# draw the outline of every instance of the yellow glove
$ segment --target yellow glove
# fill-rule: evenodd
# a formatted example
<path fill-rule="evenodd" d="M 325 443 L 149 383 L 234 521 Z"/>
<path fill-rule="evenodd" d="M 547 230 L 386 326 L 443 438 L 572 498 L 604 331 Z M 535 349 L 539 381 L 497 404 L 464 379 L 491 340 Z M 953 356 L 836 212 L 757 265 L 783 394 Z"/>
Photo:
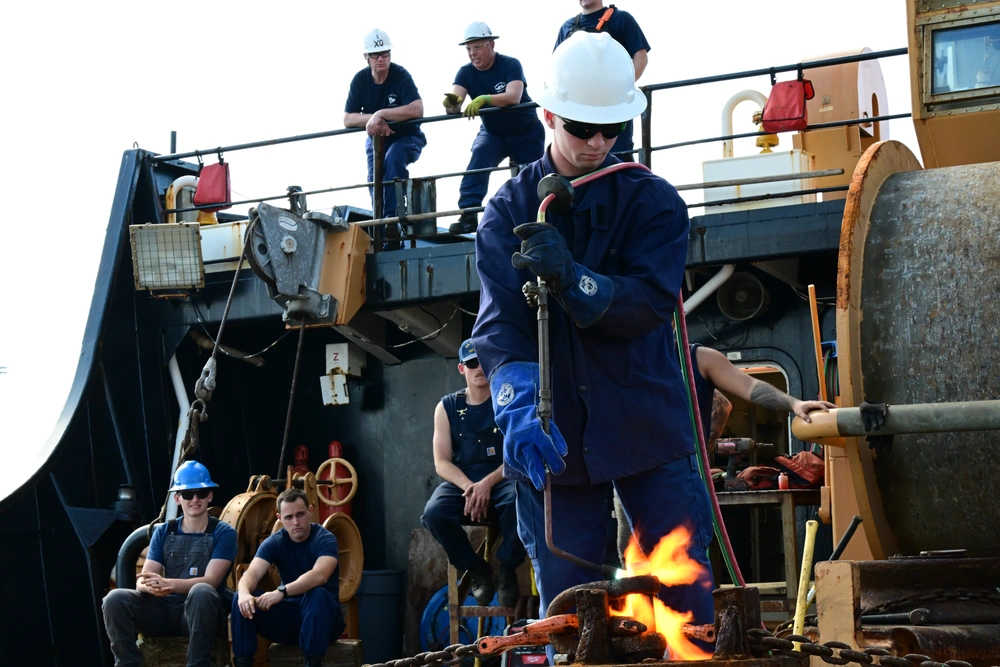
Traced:
<path fill-rule="evenodd" d="M 463 116 L 467 118 L 471 118 L 479 115 L 480 109 L 487 104 L 492 104 L 492 99 L 491 95 L 481 95 L 470 101 L 463 112 Z"/>
<path fill-rule="evenodd" d="M 443 102 L 443 106 L 447 109 L 448 108 L 453 108 L 460 105 L 462 100 L 459 96 L 453 93 L 447 93 L 444 98 Z"/>

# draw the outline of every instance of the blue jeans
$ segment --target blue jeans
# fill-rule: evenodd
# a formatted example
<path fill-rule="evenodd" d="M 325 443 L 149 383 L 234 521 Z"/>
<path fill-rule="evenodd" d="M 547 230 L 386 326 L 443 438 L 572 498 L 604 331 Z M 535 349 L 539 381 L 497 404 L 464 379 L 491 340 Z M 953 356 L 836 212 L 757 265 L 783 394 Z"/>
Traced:
<path fill-rule="evenodd" d="M 693 624 L 713 623 L 713 579 L 707 551 L 713 535 L 710 502 L 707 490 L 699 475 L 696 461 L 692 455 L 614 482 L 632 530 L 639 533 L 641 549 L 648 555 L 660 540 L 678 526 L 685 525 L 693 532 L 688 555 L 705 568 L 705 573 L 699 581 L 687 586 L 662 586 L 658 597 L 674 610 L 694 613 Z M 601 563 L 607 536 L 607 526 L 604 516 L 607 485 L 552 485 L 553 540 L 557 547 L 592 562 Z M 518 482 L 517 487 L 518 532 L 534 565 L 542 615 L 556 595 L 571 587 L 600 579 L 596 571 L 583 568 L 552 554 L 545 544 L 543 493 L 529 484 Z"/>
<path fill-rule="evenodd" d="M 466 170 L 490 168 L 497 167 L 504 158 L 509 158 L 511 163 L 522 164 L 533 162 L 541 158 L 544 152 L 545 131 L 541 123 L 536 120 L 521 134 L 509 136 L 498 136 L 487 131 L 485 125 L 481 127 L 472 145 L 472 157 Z M 467 174 L 462 179 L 458 204 L 460 208 L 475 207 L 481 206 L 488 189 L 490 172 L 475 174 Z"/>
<path fill-rule="evenodd" d="M 231 613 L 232 641 L 233 654 L 237 657 L 253 657 L 257 651 L 257 634 L 272 642 L 299 646 L 305 656 L 323 656 L 326 652 L 330 642 L 338 639 L 346 628 L 338 596 L 327 588 L 321 586 L 311 590 L 300 596 L 284 599 L 266 611 L 257 608 L 252 619 L 243 618 L 238 606 L 238 595 L 234 596 Z"/>
<path fill-rule="evenodd" d="M 423 133 L 419 131 L 414 134 L 396 138 L 386 138 L 388 145 L 385 151 L 383 178 L 384 187 L 383 192 L 383 210 L 379 212 L 372 211 L 378 217 L 393 217 L 397 215 L 397 202 L 395 185 L 393 179 L 409 179 L 408 165 L 416 161 L 419 157 L 427 142 Z M 366 150 L 368 170 L 368 182 L 372 182 L 374 177 L 374 156 L 373 139 L 369 136 L 366 140 Z M 374 206 L 374 188 L 370 186 L 370 192 Z"/>
<path fill-rule="evenodd" d="M 470 545 L 468 537 L 462 526 L 465 499 L 460 488 L 446 481 L 438 486 L 425 506 L 421 521 L 424 526 L 443 547 L 451 564 L 461 571 L 469 570 L 480 559 Z M 518 536 L 517 517 L 515 501 L 515 482 L 511 480 L 502 480 L 491 489 L 488 519 L 498 521 L 503 540 L 497 549 L 497 559 L 503 567 L 517 568 L 524 562 L 525 550 Z"/>

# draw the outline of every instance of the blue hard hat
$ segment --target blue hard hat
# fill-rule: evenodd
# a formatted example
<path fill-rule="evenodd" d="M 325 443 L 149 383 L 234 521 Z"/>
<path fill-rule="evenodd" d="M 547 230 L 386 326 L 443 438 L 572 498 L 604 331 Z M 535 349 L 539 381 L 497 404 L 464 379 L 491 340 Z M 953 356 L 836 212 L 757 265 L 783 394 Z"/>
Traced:
<path fill-rule="evenodd" d="M 168 491 L 173 492 L 191 489 L 210 488 L 218 488 L 218 485 L 213 482 L 207 467 L 200 463 L 195 461 L 187 461 L 180 465 L 175 472 L 173 478 L 173 485 Z"/>
<path fill-rule="evenodd" d="M 459 351 L 459 361 L 463 364 L 470 359 L 477 358 L 477 354 L 471 339 L 468 339 L 461 344 Z"/>

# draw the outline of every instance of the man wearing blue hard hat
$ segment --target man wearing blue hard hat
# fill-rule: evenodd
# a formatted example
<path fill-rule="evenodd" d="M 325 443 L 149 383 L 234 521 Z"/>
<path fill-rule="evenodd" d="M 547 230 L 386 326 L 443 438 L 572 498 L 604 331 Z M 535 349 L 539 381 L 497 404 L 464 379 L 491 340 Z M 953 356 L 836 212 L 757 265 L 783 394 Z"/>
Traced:
<path fill-rule="evenodd" d="M 231 526 L 207 513 L 217 487 L 204 464 L 189 460 L 176 469 L 170 490 L 182 511 L 182 517 L 158 525 L 153 532 L 144 566 L 137 578 L 135 589 L 113 589 L 103 600 L 103 615 L 117 667 L 139 667 L 143 659 L 136 643 L 137 632 L 147 636 L 189 636 L 187 663 L 189 667 L 207 667 L 212 664 L 213 639 L 226 628 L 226 606 L 222 601 L 226 578 L 236 554 L 236 532 Z"/>
<path fill-rule="evenodd" d="M 446 481 L 438 486 L 426 504 L 421 522 L 443 547 L 451 564 L 459 570 L 469 572 L 472 593 L 478 604 L 488 605 L 497 591 L 500 607 L 515 607 L 519 594 L 515 569 L 525 560 L 526 552 L 518 536 L 514 482 L 502 477 L 503 436 L 495 423 L 489 383 L 484 375 L 471 340 L 466 340 L 459 349 L 458 371 L 465 378 L 466 388 L 443 397 L 435 408 L 433 450 L 436 473 Z M 464 521 L 482 521 L 488 519 L 498 522 L 503 541 L 496 551 L 499 567 L 495 586 L 491 566 L 474 551 L 462 526 Z"/>

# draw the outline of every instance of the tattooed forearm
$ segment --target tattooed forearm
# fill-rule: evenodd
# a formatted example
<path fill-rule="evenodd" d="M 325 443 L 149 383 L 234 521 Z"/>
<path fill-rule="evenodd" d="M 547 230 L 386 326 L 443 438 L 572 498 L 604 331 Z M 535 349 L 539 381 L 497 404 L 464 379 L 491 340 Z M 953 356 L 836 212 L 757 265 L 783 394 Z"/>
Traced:
<path fill-rule="evenodd" d="M 761 407 L 778 410 L 792 411 L 794 398 L 778 390 L 773 386 L 765 382 L 756 379 L 751 393 L 750 402 Z"/>
<path fill-rule="evenodd" d="M 713 447 L 714 441 L 722 437 L 722 434 L 732 409 L 732 404 L 719 390 L 714 391 L 710 420 L 711 432 L 709 435 L 709 448 Z"/>

